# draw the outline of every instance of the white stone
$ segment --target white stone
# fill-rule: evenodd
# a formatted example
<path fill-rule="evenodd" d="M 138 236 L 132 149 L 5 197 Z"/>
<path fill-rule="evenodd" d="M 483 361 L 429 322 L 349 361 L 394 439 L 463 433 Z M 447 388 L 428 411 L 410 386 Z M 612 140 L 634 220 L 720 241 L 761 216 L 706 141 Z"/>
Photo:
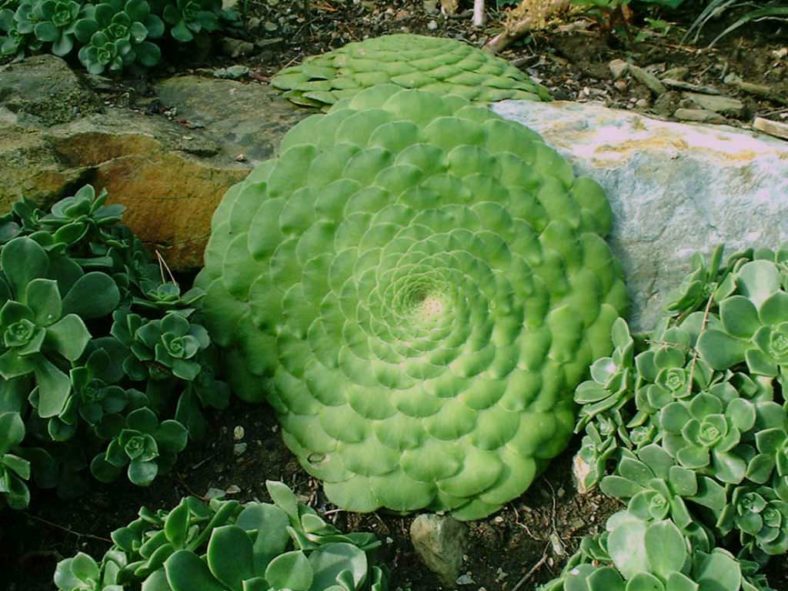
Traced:
<path fill-rule="evenodd" d="M 493 106 L 494 111 L 507 119 L 518 121 L 540 133 L 546 141 L 572 163 L 576 173 L 593 177 L 606 190 L 615 218 L 609 243 L 623 265 L 633 302 L 630 317 L 635 331 L 652 329 L 666 297 L 690 268 L 690 252 L 699 251 L 709 255 L 717 244 L 726 243 L 726 254 L 750 247 L 776 248 L 788 238 L 788 144 L 775 138 L 730 127 L 664 122 L 627 111 L 609 109 L 594 103 L 504 101 Z"/>

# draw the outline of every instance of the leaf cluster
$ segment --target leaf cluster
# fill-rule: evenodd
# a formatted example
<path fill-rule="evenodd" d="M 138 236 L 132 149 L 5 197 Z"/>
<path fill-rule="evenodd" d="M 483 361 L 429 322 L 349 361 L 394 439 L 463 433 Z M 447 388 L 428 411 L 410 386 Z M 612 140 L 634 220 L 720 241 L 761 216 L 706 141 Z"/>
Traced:
<path fill-rule="evenodd" d="M 237 19 L 237 13 L 223 10 L 221 0 L 98 0 L 94 3 L 83 0 L 19 0 L 18 5 L 0 9 L 0 57 L 22 55 L 47 49 L 57 56 L 64 57 L 76 51 L 79 60 L 90 73 L 116 72 L 133 65 L 151 67 L 159 63 L 161 56 L 160 42 L 169 36 L 179 43 L 190 43 L 195 36 L 220 29 L 223 25 Z"/>
<path fill-rule="evenodd" d="M 650 335 L 631 335 L 624 320 L 617 320 L 612 332 L 615 349 L 611 356 L 599 359 L 591 367 L 591 379 L 577 387 L 574 400 L 581 405 L 577 430 L 586 430 L 574 465 L 581 488 L 588 489 L 598 484 L 604 493 L 627 501 L 627 519 L 671 523 L 688 543 L 706 552 L 719 545 L 736 551 L 739 559 L 759 565 L 788 551 L 788 404 L 785 393 L 788 376 L 788 247 L 777 250 L 750 250 L 733 255 L 722 265 L 722 248 L 717 248 L 709 261 L 696 254 L 692 270 L 672 297 L 666 317 Z M 634 577 L 629 560 L 638 561 L 636 552 L 630 559 L 613 560 L 629 586 Z M 597 589 L 589 577 L 585 587 L 571 587 L 565 572 L 566 589 Z M 672 586 L 662 576 L 663 589 L 691 589 L 696 587 Z"/>
<path fill-rule="evenodd" d="M 381 544 L 372 533 L 344 534 L 318 516 L 314 510 L 298 501 L 293 492 L 281 482 L 267 481 L 266 485 L 274 504 L 254 502 L 243 505 L 233 500 L 212 499 L 208 505 L 193 497 L 185 497 L 172 511 L 140 509 L 138 519 L 112 533 L 113 546 L 99 562 L 82 552 L 59 563 L 54 576 L 54 581 L 60 591 L 121 591 L 125 589 L 142 589 L 146 591 L 346 591 L 385 591 L 387 587 L 386 571 L 372 564 L 369 553 Z"/>
<path fill-rule="evenodd" d="M 204 407 L 223 408 L 228 402 L 228 387 L 214 377 L 213 347 L 193 307 L 202 294 L 196 289 L 182 294 L 175 280 L 156 265 L 130 230 L 120 224 L 123 206 L 106 204 L 107 192 L 97 195 L 89 184 L 44 212 L 23 199 L 0 222 L 0 433 L 0 499 L 15 509 L 27 506 L 31 497 L 26 482 L 32 477 L 39 487 L 57 487 L 64 495 L 75 495 L 85 487 L 82 474 L 89 465 L 93 476 L 104 482 L 115 480 L 124 469 L 133 484 L 148 486 L 158 473 L 168 470 L 190 439 L 199 438 L 205 431 Z"/>

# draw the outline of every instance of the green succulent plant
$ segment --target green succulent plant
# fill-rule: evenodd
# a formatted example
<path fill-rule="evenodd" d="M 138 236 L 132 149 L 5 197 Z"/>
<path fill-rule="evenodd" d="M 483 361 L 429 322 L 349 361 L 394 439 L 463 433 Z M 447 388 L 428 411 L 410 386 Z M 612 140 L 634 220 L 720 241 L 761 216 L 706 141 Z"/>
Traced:
<path fill-rule="evenodd" d="M 0 413 L 0 501 L 15 509 L 25 508 L 29 502 L 30 494 L 26 482 L 30 477 L 30 462 L 12 452 L 23 440 L 25 436 L 25 428 L 24 423 L 19 413 L 7 411 Z"/>
<path fill-rule="evenodd" d="M 747 548 L 752 552 L 754 548 L 768 555 L 780 555 L 788 552 L 788 501 L 781 499 L 771 486 L 738 486 L 733 492 L 730 502 L 717 523 L 724 534 L 736 529 L 740 532 L 740 541 L 743 547 Z"/>
<path fill-rule="evenodd" d="M 314 510 L 298 502 L 294 494 L 283 483 L 268 481 L 266 484 L 274 504 L 253 502 L 243 506 L 236 501 L 212 500 L 208 506 L 192 497 L 185 497 L 173 510 L 152 512 L 142 507 L 139 519 L 111 534 L 114 544 L 99 563 L 87 554 L 80 553 L 59 563 L 53 580 L 60 591 L 119 591 L 133 584 L 150 591 L 386 591 L 387 583 L 385 571 L 372 564 L 367 554 L 381 544 L 373 534 L 365 533 L 344 534 L 320 518 Z"/>
<path fill-rule="evenodd" d="M 442 95 L 453 94 L 469 100 L 485 102 L 512 99 L 550 101 L 549 91 L 531 80 L 516 67 L 479 49 L 455 40 L 408 34 L 383 36 L 349 44 L 337 50 L 305 60 L 303 64 L 287 68 L 278 73 L 270 82 L 274 87 L 286 91 L 285 96 L 295 104 L 318 107 L 329 107 L 341 99 L 351 97 L 362 90 L 378 84 L 392 83 L 408 89 L 419 89 Z"/>
<path fill-rule="evenodd" d="M 222 4 L 216 0 L 176 0 L 166 4 L 163 10 L 163 19 L 171 26 L 170 33 L 175 40 L 182 43 L 186 43 L 193 40 L 196 33 L 215 31 L 219 28 L 220 24 L 218 15 Z"/>
<path fill-rule="evenodd" d="M 52 43 L 51 49 L 52 53 L 58 56 L 64 56 L 71 52 L 74 46 L 74 32 L 76 23 L 83 6 L 75 0 L 42 0 L 35 5 L 36 14 L 36 24 L 34 28 L 34 35 L 40 41 L 46 43 Z"/>
<path fill-rule="evenodd" d="M 195 283 L 206 292 L 202 307 L 212 339 L 223 347 L 234 390 L 245 400 L 269 399 L 282 421 L 285 441 L 307 471 L 324 480 L 328 497 L 342 508 L 367 512 L 382 506 L 403 512 L 424 508 L 450 510 L 465 520 L 487 515 L 524 491 L 547 462 L 564 448 L 575 424 L 572 392 L 594 356 L 610 353 L 610 327 L 625 306 L 626 296 L 620 270 L 603 239 L 610 225 L 610 209 L 600 187 L 588 178 L 575 178 L 568 165 L 533 132 L 460 99 L 382 84 L 334 107 L 328 115 L 308 118 L 284 137 L 279 158 L 262 164 L 241 184 L 230 189 L 215 213 L 205 267 Z"/>
<path fill-rule="evenodd" d="M 148 408 L 143 407 L 130 412 L 123 421 L 105 427 L 106 434 L 112 438 L 105 452 L 94 457 L 91 463 L 91 473 L 101 482 L 111 482 L 117 478 L 123 468 L 127 466 L 127 474 L 130 481 L 139 486 L 148 486 L 158 474 L 168 471 L 174 463 L 178 453 L 187 447 L 188 432 L 184 426 L 176 420 L 165 420 L 160 423 L 155 413 Z"/>
<path fill-rule="evenodd" d="M 698 475 L 692 470 L 675 464 L 673 457 L 658 445 L 650 444 L 640 450 L 637 455 L 624 449 L 618 464 L 615 475 L 606 476 L 601 480 L 600 487 L 605 494 L 619 498 L 629 499 L 628 509 L 630 513 L 643 519 L 661 520 L 670 518 L 680 528 L 687 527 L 694 521 L 684 501 L 689 501 L 706 507 L 717 515 L 721 514 L 726 504 L 725 488 L 710 477 Z"/>
<path fill-rule="evenodd" d="M 99 480 L 111 481 L 125 469 L 133 483 L 144 485 L 172 465 L 188 438 L 200 438 L 206 430 L 205 407 L 223 408 L 229 399 L 229 387 L 215 377 L 216 356 L 193 305 L 201 296 L 200 289 L 182 293 L 172 277 L 165 279 L 166 264 L 155 265 L 131 231 L 119 224 L 123 206 L 106 204 L 107 194 L 87 186 L 54 204 L 48 213 L 22 199 L 0 221 L 0 412 L 22 418 L 24 440 L 15 444 L 8 466 L 25 467 L 12 478 L 7 472 L 7 487 L 20 501 L 7 503 L 17 509 L 30 498 L 22 492 L 20 474 L 40 487 L 57 488 L 59 494 L 74 497 L 87 489 L 84 476 L 94 456 L 93 471 Z"/>
<path fill-rule="evenodd" d="M 720 324 L 704 333 L 698 343 L 698 349 L 705 359 L 714 369 L 725 370 L 739 363 L 745 363 L 752 374 L 777 377 L 785 384 L 788 370 L 788 293 L 785 288 L 785 261 L 753 260 L 740 266 L 733 275 L 737 292 L 719 303 Z M 788 253 L 784 253 L 787 260 Z"/>
<path fill-rule="evenodd" d="M 742 563 L 726 550 L 719 547 L 708 548 L 703 542 L 693 542 L 670 520 L 643 519 L 626 510 L 612 515 L 606 524 L 607 531 L 600 536 L 585 539 L 579 552 L 570 559 L 560 577 L 541 587 L 539 591 L 696 591 L 700 590 L 729 591 L 771 591 L 758 576 L 749 576 L 750 565 Z"/>
<path fill-rule="evenodd" d="M 98 73 L 105 68 L 116 70 L 135 62 L 150 67 L 159 63 L 161 55 L 159 47 L 150 41 L 163 37 L 165 26 L 160 17 L 152 12 L 148 0 L 105 0 L 95 6 L 91 5 L 87 8 L 85 16 L 76 23 L 75 30 L 76 36 L 84 45 L 79 54 L 80 59 L 90 73 Z"/>
<path fill-rule="evenodd" d="M 143 380 L 147 377 L 154 379 L 164 379 L 172 375 L 183 380 L 190 381 L 194 380 L 203 368 L 196 356 L 210 345 L 210 339 L 204 327 L 198 324 L 190 323 L 181 311 L 170 311 L 163 318 L 145 322 L 142 316 L 123 310 L 115 312 L 111 334 L 121 343 L 129 348 L 130 353 L 123 362 L 124 371 L 134 380 Z"/>

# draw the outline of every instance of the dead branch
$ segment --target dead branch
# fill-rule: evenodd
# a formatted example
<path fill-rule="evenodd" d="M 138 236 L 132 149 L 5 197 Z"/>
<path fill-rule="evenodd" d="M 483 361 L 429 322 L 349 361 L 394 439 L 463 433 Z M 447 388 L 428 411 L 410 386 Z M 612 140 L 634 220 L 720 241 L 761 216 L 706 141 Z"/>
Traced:
<path fill-rule="evenodd" d="M 490 53 L 498 53 L 515 41 L 530 31 L 545 28 L 548 22 L 565 14 L 570 8 L 570 0 L 522 0 L 521 4 L 510 12 L 509 16 L 504 24 L 504 31 L 492 39 L 483 48 Z"/>

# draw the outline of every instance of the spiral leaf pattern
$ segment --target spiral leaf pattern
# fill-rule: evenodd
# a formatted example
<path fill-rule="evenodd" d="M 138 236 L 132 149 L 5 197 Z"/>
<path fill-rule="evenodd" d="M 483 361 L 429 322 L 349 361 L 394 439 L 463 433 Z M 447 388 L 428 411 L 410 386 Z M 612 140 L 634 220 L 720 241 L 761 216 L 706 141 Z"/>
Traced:
<path fill-rule="evenodd" d="M 549 459 L 563 450 L 574 428 L 573 389 L 584 377 L 591 361 L 610 352 L 610 328 L 625 306 L 626 297 L 619 267 L 603 239 L 612 217 L 603 190 L 588 178 L 575 178 L 568 164 L 533 132 L 462 99 L 382 84 L 339 103 L 326 114 L 309 117 L 285 135 L 279 157 L 261 164 L 247 180 L 229 190 L 215 214 L 204 266 L 197 283 L 207 291 L 204 307 L 214 339 L 222 346 L 236 393 L 250 401 L 266 397 L 279 415 L 286 443 L 309 473 L 323 480 L 329 500 L 346 509 L 363 512 L 385 507 L 398 511 L 450 510 L 460 519 L 482 518 L 523 492 Z"/>
<path fill-rule="evenodd" d="M 408 34 L 395 34 L 348 44 L 337 50 L 309 58 L 299 65 L 284 69 L 272 79 L 271 85 L 284 91 L 287 98 L 297 104 L 323 108 L 377 84 L 391 83 L 409 89 L 418 89 L 442 95 L 453 94 L 472 101 L 489 102 L 510 99 L 542 101 L 551 100 L 547 89 L 528 78 L 522 71 L 500 58 L 456 40 Z"/>

